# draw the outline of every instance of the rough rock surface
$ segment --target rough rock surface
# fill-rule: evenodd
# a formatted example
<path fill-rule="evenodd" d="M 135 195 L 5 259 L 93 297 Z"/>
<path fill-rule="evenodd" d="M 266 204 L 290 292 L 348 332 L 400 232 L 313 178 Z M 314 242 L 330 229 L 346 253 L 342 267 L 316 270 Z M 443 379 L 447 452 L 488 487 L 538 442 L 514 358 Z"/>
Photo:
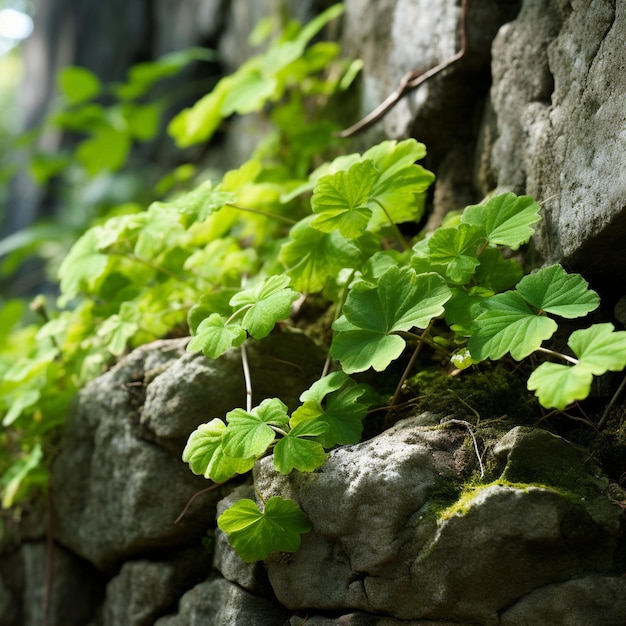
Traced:
<path fill-rule="evenodd" d="M 255 596 L 223 578 L 218 578 L 201 583 L 186 593 L 181 599 L 178 614 L 161 618 L 155 622 L 155 626 L 187 626 L 191 624 L 246 626 L 276 626 L 284 623 L 290 615 L 283 607 L 266 599 Z"/>
<path fill-rule="evenodd" d="M 619 506 L 610 504 L 598 486 L 594 496 L 589 490 L 596 480 L 585 471 L 580 451 L 556 436 L 532 429 L 515 429 L 505 436 L 495 451 L 505 462 L 505 470 L 495 482 L 471 493 L 456 507 L 442 511 L 441 499 L 450 501 L 449 483 L 462 479 L 462 470 L 466 465 L 463 433 L 427 426 L 430 415 L 404 421 L 370 441 L 334 450 L 326 464 L 313 474 L 279 475 L 265 459 L 258 464 L 256 480 L 263 497 L 279 495 L 296 499 L 313 523 L 314 531 L 304 536 L 300 550 L 287 560 L 276 554 L 266 560 L 270 581 L 280 602 L 293 609 L 316 607 L 328 610 L 349 609 L 388 614 L 401 619 L 445 619 L 497 625 L 499 613 L 518 599 L 549 584 L 568 580 L 581 571 L 608 572 L 613 568 L 623 514 Z M 541 461 L 535 479 L 541 474 L 545 486 L 509 482 L 513 465 L 533 467 L 534 461 Z M 579 497 L 550 486 L 551 474 L 559 476 L 564 464 L 573 470 L 569 478 L 586 494 Z"/>
<path fill-rule="evenodd" d="M 188 550 L 165 561 L 127 561 L 116 576 L 108 583 L 102 613 L 102 626 L 152 626 L 157 618 L 170 612 L 176 606 L 181 595 L 187 590 L 207 577 L 210 572 L 210 556 L 196 548 Z"/>
<path fill-rule="evenodd" d="M 518 18 L 501 29 L 494 43 L 492 102 L 497 117 L 498 137 L 493 150 L 492 161 L 499 187 L 526 192 L 545 202 L 546 225 L 536 242 L 546 261 L 564 260 L 597 279 L 610 275 L 612 282 L 623 280 L 626 274 L 617 243 L 625 235 L 626 185 L 625 177 L 613 176 L 609 172 L 622 171 L 626 164 L 626 135 L 623 131 L 626 119 L 623 103 L 626 98 L 626 84 L 623 71 L 626 64 L 626 4 L 615 0 L 600 0 L 592 2 L 562 2 L 538 0 L 526 0 Z"/>
<path fill-rule="evenodd" d="M 154 549 L 163 549 L 193 544 L 212 524 L 220 491 L 216 490 L 195 501 L 179 524 L 175 521 L 193 495 L 207 486 L 204 478 L 194 476 L 180 458 L 188 434 L 200 424 L 246 403 L 239 355 L 232 353 L 213 363 L 201 355 L 185 355 L 185 340 L 169 340 L 143 346 L 110 371 L 87 386 L 80 394 L 75 414 L 67 426 L 62 450 L 53 467 L 56 537 L 60 542 L 103 569 L 110 570 L 123 561 Z M 299 333 L 277 334 L 265 340 L 262 355 L 251 346 L 249 357 L 254 392 L 259 399 L 285 386 L 284 400 L 293 405 L 299 394 L 319 376 L 323 361 L 321 353 L 309 339 Z"/>

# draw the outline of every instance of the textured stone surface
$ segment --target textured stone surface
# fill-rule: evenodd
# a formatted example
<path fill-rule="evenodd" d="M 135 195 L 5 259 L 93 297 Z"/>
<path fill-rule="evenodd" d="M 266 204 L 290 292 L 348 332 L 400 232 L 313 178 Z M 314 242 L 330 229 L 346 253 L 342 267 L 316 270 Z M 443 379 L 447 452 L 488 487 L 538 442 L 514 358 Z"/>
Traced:
<path fill-rule="evenodd" d="M 276 554 L 266 560 L 270 581 L 279 600 L 293 610 L 316 607 L 328 610 L 349 609 L 388 614 L 401 619 L 457 620 L 489 625 L 498 623 L 498 614 L 520 597 L 553 583 L 566 581 L 581 571 L 606 572 L 613 568 L 623 511 L 603 496 L 582 462 L 581 453 L 559 437 L 529 429 L 517 429 L 504 436 L 495 450 L 504 468 L 498 482 L 477 489 L 458 506 L 440 514 L 442 498 L 450 497 L 449 484 L 460 479 L 467 461 L 462 435 L 453 431 L 426 427 L 428 416 L 404 421 L 370 441 L 334 450 L 326 464 L 313 474 L 282 477 L 264 460 L 257 467 L 257 484 L 264 497 L 276 494 L 296 498 L 313 523 L 313 532 L 303 536 L 301 548 L 287 560 Z M 548 487 L 506 482 L 516 474 L 521 481 L 521 467 L 537 458 L 542 460 L 534 480 L 570 469 L 569 479 L 588 495 L 582 498 Z M 594 488 L 595 498 L 585 491 Z"/>
<path fill-rule="evenodd" d="M 62 450 L 53 467 L 55 522 L 55 534 L 59 541 L 103 569 L 111 569 L 125 559 L 152 549 L 189 545 L 212 524 L 211 495 L 215 504 L 219 496 L 213 493 L 193 506 L 179 525 L 174 522 L 191 497 L 206 485 L 202 478 L 193 476 L 179 456 L 156 444 L 153 437 L 146 437 L 139 423 L 139 410 L 143 401 L 145 377 L 148 373 L 165 368 L 184 353 L 184 340 L 156 342 L 137 350 L 111 370 L 85 387 L 79 396 L 75 413 L 67 426 Z"/>
<path fill-rule="evenodd" d="M 19 550 L 9 556 L 4 556 L 0 563 L 0 625 L 5 626 L 40 626 L 45 623 L 51 626 L 84 626 L 95 615 L 98 604 L 101 600 L 103 579 L 94 568 L 68 551 L 55 545 L 50 546 L 44 541 L 34 541 L 23 544 Z"/>
<path fill-rule="evenodd" d="M 289 615 L 286 610 L 276 604 L 247 592 L 231 582 L 221 578 L 207 581 L 198 585 L 184 595 L 181 599 L 177 614 L 161 618 L 155 622 L 155 626 L 184 626 L 205 624 L 219 626 L 223 625 L 236 626 L 276 626 L 282 624 L 288 619 Z"/>
<path fill-rule="evenodd" d="M 175 608 L 181 595 L 208 575 L 210 570 L 210 558 L 200 547 L 176 556 L 166 561 L 130 561 L 125 563 L 118 574 L 108 583 L 102 613 L 102 626 L 152 626 L 157 618 L 170 612 Z"/>
<path fill-rule="evenodd" d="M 245 392 L 239 352 L 232 352 L 215 361 L 185 353 L 186 340 L 170 340 L 147 345 L 137 350 L 111 370 L 85 387 L 78 399 L 75 414 L 66 428 L 63 450 L 55 462 L 53 471 L 56 518 L 55 534 L 62 543 L 103 569 L 110 569 L 125 559 L 144 554 L 151 549 L 191 545 L 214 523 L 215 507 L 223 492 L 216 489 L 194 502 L 179 524 L 173 523 L 194 494 L 207 486 L 205 479 L 193 475 L 181 459 L 181 452 L 190 432 L 200 424 L 245 404 Z M 262 353 L 253 342 L 248 350 L 254 397 L 260 401 L 284 391 L 283 400 L 293 406 L 299 396 L 320 374 L 324 356 L 309 339 L 300 333 L 276 333 L 263 342 Z"/>
<path fill-rule="evenodd" d="M 493 104 L 498 120 L 498 137 L 493 154 L 493 165 L 498 172 L 498 186 L 528 193 L 545 202 L 546 224 L 536 239 L 540 251 L 548 261 L 563 260 L 599 280 L 606 275 L 612 281 L 622 281 L 626 275 L 618 244 L 625 235 L 626 180 L 611 173 L 623 170 L 626 164 L 625 110 L 626 88 L 623 71 L 626 61 L 626 4 L 615 0 L 564 3 L 553 0 L 525 0 L 519 19 L 501 29 L 493 48 Z"/>
<path fill-rule="evenodd" d="M 463 207 L 480 199 L 474 178 L 474 160 L 480 120 L 489 88 L 489 64 L 491 43 L 500 25 L 514 17 L 520 5 L 519 1 L 503 2 L 490 0 L 471 4 L 468 19 L 468 52 L 462 61 L 403 97 L 393 109 L 371 129 L 355 138 L 355 145 L 362 150 L 385 138 L 403 138 L 411 135 L 426 143 L 428 155 L 423 164 L 437 173 L 434 195 L 432 227 L 436 226 L 445 212 Z M 361 57 L 365 61 L 361 79 L 360 116 L 366 115 L 395 90 L 403 76 L 410 71 L 425 71 L 451 57 L 460 47 L 461 4 L 455 0 L 442 0 L 435 5 L 427 0 L 389 0 L 373 3 L 362 0 L 347 0 L 343 34 L 343 42 L 347 57 Z"/>
<path fill-rule="evenodd" d="M 501 626 L 535 626 L 539 624 L 558 624 L 566 622 L 568 626 L 588 626 L 592 625 L 613 626 L 623 626 L 626 614 L 626 581 L 623 577 L 617 578 L 590 576 L 544 587 L 526 596 L 512 607 L 504 612 L 501 618 Z"/>

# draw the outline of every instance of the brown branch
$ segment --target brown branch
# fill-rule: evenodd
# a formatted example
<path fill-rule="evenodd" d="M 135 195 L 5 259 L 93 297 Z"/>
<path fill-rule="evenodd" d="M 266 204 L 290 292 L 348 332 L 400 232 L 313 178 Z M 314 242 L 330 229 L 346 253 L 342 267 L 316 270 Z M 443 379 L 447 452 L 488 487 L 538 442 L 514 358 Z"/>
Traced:
<path fill-rule="evenodd" d="M 370 127 L 390 111 L 408 91 L 415 89 L 428 80 L 457 62 L 464 57 L 467 51 L 467 23 L 469 0 L 462 0 L 461 29 L 461 46 L 458 52 L 445 61 L 425 71 L 414 70 L 404 75 L 397 89 L 388 96 L 376 109 L 352 126 L 337 133 L 337 137 L 344 138 L 352 136 Z"/>

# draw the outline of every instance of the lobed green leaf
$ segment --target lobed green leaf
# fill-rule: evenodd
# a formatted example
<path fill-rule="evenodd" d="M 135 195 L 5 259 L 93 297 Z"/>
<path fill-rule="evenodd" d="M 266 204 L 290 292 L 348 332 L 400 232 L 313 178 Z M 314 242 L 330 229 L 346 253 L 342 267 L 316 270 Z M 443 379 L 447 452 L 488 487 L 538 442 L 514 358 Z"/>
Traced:
<path fill-rule="evenodd" d="M 277 322 L 290 316 L 292 303 L 299 298 L 300 294 L 289 287 L 290 276 L 274 276 L 269 277 L 254 287 L 242 291 L 234 295 L 230 301 L 230 305 L 236 308 L 241 307 L 245 312 L 241 325 L 253 338 L 258 339 L 266 337 L 272 330 Z"/>
<path fill-rule="evenodd" d="M 521 360 L 539 348 L 542 342 L 550 338 L 557 329 L 557 324 L 551 319 L 543 315 L 536 315 L 529 307 L 520 294 L 515 291 L 510 291 L 491 297 L 483 302 L 482 306 L 485 311 L 478 316 L 474 323 L 474 331 L 469 340 L 468 347 L 474 360 L 481 361 L 489 358 L 498 360 L 508 352 L 514 359 Z"/>
<path fill-rule="evenodd" d="M 219 313 L 214 313 L 199 323 L 196 329 L 196 334 L 191 340 L 187 346 L 187 352 L 196 352 L 201 351 L 209 358 L 217 358 L 226 352 L 231 348 L 240 346 L 246 339 L 246 332 L 239 324 L 231 323 L 227 324 Z"/>
<path fill-rule="evenodd" d="M 241 499 L 219 516 L 217 522 L 220 529 L 226 533 L 232 546 L 244 561 L 251 562 L 265 559 L 273 551 L 294 552 L 299 548 L 301 541 L 300 535 L 311 530 L 312 524 L 294 501 L 275 496 L 267 499 L 263 513 L 251 499 Z"/>
<path fill-rule="evenodd" d="M 225 454 L 223 447 L 224 436 L 227 432 L 227 428 L 223 421 L 216 418 L 207 423 L 201 425 L 192 432 L 183 451 L 182 460 L 189 464 L 191 471 L 197 475 L 201 475 L 212 480 L 217 483 L 223 482 L 237 474 L 242 474 L 253 468 L 255 458 L 234 458 Z"/>
<path fill-rule="evenodd" d="M 461 217 L 461 223 L 470 224 L 484 227 L 490 244 L 507 246 L 515 250 L 528 241 L 534 232 L 532 225 L 541 220 L 539 214 L 540 206 L 535 200 L 528 196 L 517 196 L 510 192 L 490 198 L 485 204 L 467 206 Z"/>
<path fill-rule="evenodd" d="M 599 297 L 595 291 L 588 289 L 588 283 L 578 274 L 568 274 L 560 265 L 556 264 L 542 269 L 526 276 L 520 281 L 516 288 L 526 301 L 540 310 L 567 318 L 581 317 L 594 310 L 599 306 Z"/>
<path fill-rule="evenodd" d="M 311 202 L 313 212 L 317 214 L 310 225 L 324 232 L 331 232 L 337 229 L 345 238 L 352 239 L 359 237 L 366 230 L 372 211 L 367 206 L 375 183 L 378 177 L 378 173 L 370 160 L 354 163 L 347 171 L 341 171 L 324 176 L 318 180 Z"/>
<path fill-rule="evenodd" d="M 556 363 L 544 362 L 530 376 L 527 383 L 527 388 L 535 393 L 542 405 L 547 408 L 554 408 L 561 410 L 576 401 L 586 398 L 589 394 L 593 378 L 591 371 L 579 365 L 570 366 Z"/>

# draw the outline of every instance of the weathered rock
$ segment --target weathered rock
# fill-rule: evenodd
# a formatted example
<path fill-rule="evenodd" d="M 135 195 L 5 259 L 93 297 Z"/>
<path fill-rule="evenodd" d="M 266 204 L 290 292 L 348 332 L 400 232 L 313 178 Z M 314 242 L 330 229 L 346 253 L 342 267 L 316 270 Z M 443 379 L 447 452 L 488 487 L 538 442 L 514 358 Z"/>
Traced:
<path fill-rule="evenodd" d="M 181 452 L 190 432 L 199 424 L 215 417 L 223 418 L 233 408 L 246 406 L 246 395 L 242 372 L 241 357 L 239 350 L 234 350 L 213 361 L 197 354 L 186 354 L 172 363 L 161 373 L 155 368 L 146 388 L 145 403 L 141 412 L 141 424 L 159 439 L 163 445 L 167 445 L 177 452 Z M 259 403 L 262 399 L 278 395 L 292 409 L 297 406 L 299 395 L 319 377 L 325 357 L 321 350 L 303 334 L 295 332 L 278 332 L 257 343 L 251 343 L 248 348 L 248 360 L 251 374 L 254 403 Z"/>
<path fill-rule="evenodd" d="M 259 463 L 256 472 L 257 486 L 264 496 L 277 494 L 297 500 L 311 520 L 314 530 L 303 536 L 301 548 L 286 561 L 278 555 L 270 557 L 266 562 L 271 583 L 279 600 L 289 608 L 317 607 L 327 609 L 354 608 L 369 611 L 387 611 L 397 615 L 396 594 L 406 591 L 402 581 L 408 579 L 411 565 L 426 541 L 436 524 L 435 516 L 428 512 L 428 501 L 445 492 L 451 483 L 460 479 L 463 462 L 463 436 L 456 432 L 425 427 L 425 423 L 432 423 L 432 416 L 426 415 L 419 419 L 404 420 L 388 431 L 370 441 L 333 450 L 327 462 L 313 474 L 295 474 L 285 477 L 277 473 L 268 458 Z M 380 581 L 389 595 L 388 602 L 379 597 L 370 602 L 365 586 L 375 580 Z"/>
<path fill-rule="evenodd" d="M 503 469 L 500 481 L 474 490 L 454 507 L 444 509 L 445 502 L 451 503 L 451 483 L 460 482 L 467 462 L 461 433 L 422 425 L 428 420 L 407 419 L 370 441 L 334 450 L 326 464 L 313 474 L 279 475 L 265 459 L 257 465 L 257 484 L 264 497 L 277 494 L 296 499 L 313 523 L 313 531 L 303 536 L 301 548 L 287 560 L 272 554 L 266 561 L 271 584 L 280 602 L 297 611 L 313 606 L 329 610 L 358 610 L 373 613 L 385 613 L 400 619 L 428 619 L 472 622 L 487 625 L 498 623 L 498 614 L 522 596 L 553 583 L 566 581 L 581 572 L 611 572 L 618 543 L 623 511 L 601 494 L 599 483 L 585 469 L 578 450 L 558 437 L 530 429 L 514 429 L 495 447 Z M 509 483 L 516 471 L 520 481 L 524 464 L 541 457 L 541 471 L 535 474 L 535 480 L 569 468 L 568 480 L 580 487 L 585 497 L 549 486 Z"/>
<path fill-rule="evenodd" d="M 92 566 L 61 547 L 54 545 L 50 546 L 44 541 L 36 541 L 23 544 L 18 551 L 8 557 L 4 557 L 0 563 L 0 624 L 4 625 L 39 626 L 45 623 L 51 626 L 85 626 L 94 615 L 102 594 L 102 577 Z"/>
<path fill-rule="evenodd" d="M 519 9 L 519 1 L 505 3 L 491 0 L 478 3 L 470 2 L 468 21 L 468 51 L 463 60 L 404 96 L 382 120 L 355 140 L 358 149 L 364 149 L 383 139 L 413 136 L 426 144 L 429 153 L 423 164 L 436 172 L 433 227 L 449 209 L 458 209 L 479 199 L 474 180 L 474 154 L 483 107 L 489 88 L 489 64 L 491 43 L 500 25 L 513 18 Z M 435 5 L 425 0 L 389 0 L 373 3 L 362 0 L 347 0 L 342 40 L 346 56 L 364 59 L 361 81 L 360 110 L 357 115 L 361 117 L 370 112 L 398 87 L 403 76 L 409 71 L 425 71 L 453 56 L 460 49 L 461 15 L 460 3 L 455 0 L 443 0 Z"/>
<path fill-rule="evenodd" d="M 179 525 L 174 522 L 191 497 L 206 485 L 203 479 L 192 475 L 180 458 L 144 436 L 139 423 L 139 410 L 143 402 L 144 382 L 151 371 L 164 369 L 184 354 L 184 340 L 156 342 L 137 350 L 111 370 L 85 387 L 79 395 L 75 412 L 65 430 L 63 449 L 53 467 L 55 522 L 55 534 L 59 541 L 100 568 L 111 569 L 125 559 L 144 553 L 150 549 L 188 545 L 201 536 L 212 523 L 214 513 L 210 497 L 194 504 Z M 213 507 L 220 496 L 213 494 Z"/>
<path fill-rule="evenodd" d="M 618 244 L 625 236 L 626 183 L 622 177 L 613 177 L 610 172 L 623 170 L 626 163 L 626 136 L 615 129 L 623 129 L 626 86 L 623 76 L 626 52 L 622 43 L 626 35 L 626 5 L 614 0 L 563 3 L 556 1 L 526 0 L 518 19 L 502 28 L 494 43 L 492 100 L 498 121 L 498 136 L 492 162 L 497 174 L 499 187 L 524 191 L 546 202 L 544 207 L 546 218 L 536 241 L 539 250 L 547 261 L 564 261 L 597 280 L 607 275 L 614 282 L 623 280 L 626 273 Z"/>
<path fill-rule="evenodd" d="M 535 626 L 539 624 L 558 624 L 566 622 L 568 626 L 588 626 L 592 625 L 613 626 L 623 626 L 626 613 L 626 581 L 623 577 L 615 578 L 596 576 L 589 576 L 554 585 L 547 586 L 530 593 L 501 615 L 501 626 Z"/>
<path fill-rule="evenodd" d="M 285 609 L 276 604 L 247 592 L 231 582 L 221 578 L 207 581 L 198 585 L 184 595 L 181 599 L 178 614 L 161 618 L 155 622 L 155 626 L 187 626 L 191 624 L 205 624 L 209 626 L 219 626 L 228 624 L 230 626 L 276 626 L 282 624 L 288 619 L 289 615 Z"/>
<path fill-rule="evenodd" d="M 201 547 L 184 553 L 166 561 L 129 561 L 124 564 L 117 576 L 108 583 L 106 590 L 106 596 L 102 612 L 102 626 L 152 626 L 157 618 L 168 613 L 176 607 L 178 600 L 184 592 L 205 578 L 210 572 L 210 555 L 203 552 Z"/>
<path fill-rule="evenodd" d="M 66 428 L 63 450 L 54 464 L 55 533 L 59 541 L 103 569 L 111 570 L 125 559 L 145 555 L 149 550 L 192 545 L 214 524 L 216 502 L 223 496 L 223 489 L 215 490 L 195 501 L 179 524 L 175 521 L 193 495 L 207 486 L 205 479 L 193 475 L 181 459 L 182 448 L 190 432 L 200 424 L 245 404 L 245 392 L 239 352 L 233 352 L 212 363 L 202 355 L 185 354 L 186 339 L 157 342 L 138 349 L 111 370 L 85 387 L 79 396 L 75 414 Z M 299 395 L 319 376 L 323 362 L 323 354 L 307 337 L 299 333 L 277 333 L 248 349 L 254 397 L 260 399 L 281 393 L 286 403 L 294 405 Z"/>
<path fill-rule="evenodd" d="M 418 620 L 400 620 L 389 617 L 383 617 L 360 612 L 352 612 L 354 613 L 344 614 L 337 618 L 320 616 L 293 616 L 289 622 L 289 626 L 302 626 L 303 622 L 308 626 L 418 626 L 475 626 L 472 624 L 455 621 L 453 622 L 444 621 Z"/>

